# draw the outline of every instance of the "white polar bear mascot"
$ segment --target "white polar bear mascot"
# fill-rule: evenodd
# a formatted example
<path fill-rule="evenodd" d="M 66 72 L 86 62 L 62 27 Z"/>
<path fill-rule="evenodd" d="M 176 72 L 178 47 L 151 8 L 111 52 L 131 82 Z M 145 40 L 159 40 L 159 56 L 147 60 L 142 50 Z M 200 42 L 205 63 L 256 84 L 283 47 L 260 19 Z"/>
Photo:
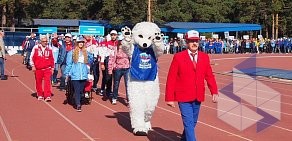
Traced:
<path fill-rule="evenodd" d="M 149 22 L 142 22 L 136 24 L 133 28 L 131 33 L 130 28 L 126 27 L 121 29 L 124 39 L 122 40 L 122 44 L 124 52 L 130 56 L 131 60 L 131 64 L 129 73 L 128 86 L 128 94 L 131 123 L 133 130 L 134 135 L 141 136 L 146 136 L 151 129 L 151 125 L 150 121 L 158 101 L 160 94 L 157 61 L 158 57 L 163 54 L 164 48 L 163 39 L 163 35 L 160 29 L 156 24 Z"/>

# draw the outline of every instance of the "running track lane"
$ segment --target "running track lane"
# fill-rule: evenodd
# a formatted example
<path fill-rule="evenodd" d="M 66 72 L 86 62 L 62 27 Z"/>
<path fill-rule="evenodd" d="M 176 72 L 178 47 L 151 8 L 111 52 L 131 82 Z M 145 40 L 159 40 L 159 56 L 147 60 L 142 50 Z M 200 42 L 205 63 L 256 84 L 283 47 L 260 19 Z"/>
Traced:
<path fill-rule="evenodd" d="M 182 130 L 180 117 L 178 113 L 177 109 L 166 109 L 169 107 L 163 107 L 166 105 L 163 101 L 163 94 L 160 100 L 161 100 L 155 113 L 153 120 L 153 128 L 156 132 L 165 134 L 166 135 L 170 135 L 175 141 L 179 138 L 177 136 Z M 101 107 L 100 111 L 96 112 L 103 116 L 99 117 L 98 116 L 98 120 L 94 119 L 93 122 L 99 121 L 106 117 L 110 118 L 113 115 L 121 115 L 112 117 L 117 117 L 114 121 L 110 121 L 113 125 L 113 127 L 109 126 L 109 123 L 105 124 L 112 130 L 110 133 L 112 136 L 106 139 L 113 139 L 112 132 L 115 131 L 122 131 L 126 129 L 116 129 L 115 126 L 123 126 L 123 128 L 129 128 L 129 120 L 125 117 L 128 117 L 127 110 L 124 106 L 113 106 L 108 102 L 101 101 L 99 96 L 95 96 L 95 105 L 90 105 L 85 107 L 86 109 L 82 112 L 82 117 L 86 117 L 88 116 L 83 114 L 83 113 L 93 108 L 93 111 L 88 111 L 90 116 L 95 115 L 96 111 L 95 111 L 97 107 Z M 215 138 L 219 140 L 230 140 L 229 138 L 225 138 L 231 136 L 224 132 L 220 131 L 218 136 L 216 133 L 216 129 L 211 131 L 215 133 L 209 133 L 210 129 L 214 129 L 209 127 L 207 130 L 204 130 L 204 124 L 199 122 L 197 129 L 198 135 L 200 140 L 204 140 L 206 139 L 210 140 Z M 69 110 L 72 115 L 76 117 L 76 112 L 69 106 L 65 106 L 60 104 L 64 98 L 63 93 L 56 92 L 55 97 L 53 98 L 57 99 L 53 101 L 52 104 L 59 103 L 62 108 L 64 106 L 65 112 Z M 29 72 L 22 68 L 21 74 L 27 76 L 31 79 L 27 82 L 33 82 L 32 76 Z M 200 120 L 204 117 L 211 117 L 210 122 L 217 119 L 212 117 L 214 116 L 210 116 L 206 113 L 216 112 L 212 111 L 202 111 L 207 114 L 207 116 L 200 114 Z M 148 140 L 158 140 L 157 136 L 161 135 L 154 133 L 150 133 Z M 107 111 L 105 109 L 109 110 L 110 115 L 103 114 L 102 110 L 103 111 Z M 94 134 L 102 134 L 106 128 L 101 128 L 101 132 Z M 122 117 L 126 119 L 124 123 L 123 120 L 119 120 L 117 125 L 117 119 L 122 119 Z M 132 136 L 132 134 L 126 131 L 127 136 Z M 169 140 L 169 139 L 161 137 L 161 140 Z M 240 140 L 236 137 L 231 139 L 231 140 Z M 31 84 L 30 88 L 34 88 L 34 84 Z M 86 119 L 85 122 L 80 123 L 84 125 L 87 121 Z M 218 129 L 222 128 L 222 127 L 216 125 Z M 166 74 L 160 74 L 160 76 L 164 76 Z M 217 137 L 222 135 L 222 139 Z M 144 140 L 146 138 L 139 138 L 139 139 Z M 162 62 L 164 58 L 159 60 Z M 167 110 L 175 110 L 174 112 Z M 55 101 L 59 99 L 61 101 Z M 203 103 L 207 105 L 207 102 Z M 91 127 L 95 127 L 93 124 Z M 243 134 L 241 131 L 239 134 Z M 27 74 L 22 74 L 26 72 Z M 225 129 L 223 125 L 223 130 Z M 115 136 L 122 137 L 117 135 Z M 138 138 L 134 138 L 137 140 Z M 157 124 L 156 122 L 157 119 Z M 166 121 L 164 122 L 161 121 Z"/>

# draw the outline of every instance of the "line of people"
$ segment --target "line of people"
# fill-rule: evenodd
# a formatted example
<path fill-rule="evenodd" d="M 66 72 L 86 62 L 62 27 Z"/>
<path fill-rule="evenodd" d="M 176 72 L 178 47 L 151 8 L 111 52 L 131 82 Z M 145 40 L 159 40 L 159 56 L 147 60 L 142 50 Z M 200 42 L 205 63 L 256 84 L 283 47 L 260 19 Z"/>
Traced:
<path fill-rule="evenodd" d="M 74 88 L 75 104 L 77 111 L 81 112 L 81 97 L 88 97 L 88 91 L 93 91 L 106 98 L 110 98 L 113 105 L 117 104 L 119 85 L 122 77 L 124 77 L 125 86 L 127 89 L 127 82 L 130 63 L 130 58 L 122 51 L 121 41 L 118 40 L 118 34 L 116 30 L 112 30 L 109 35 L 105 36 L 103 41 L 97 40 L 91 36 L 87 35 L 81 36 L 73 40 L 71 34 L 66 34 L 64 39 L 60 38 L 55 32 L 50 38 L 44 35 L 40 37 L 40 41 L 36 40 L 35 34 L 31 32 L 31 37 L 28 39 L 25 51 L 26 56 L 24 60 L 27 68 L 35 72 L 36 86 L 38 100 L 44 100 L 50 103 L 51 99 L 51 85 L 58 85 L 59 81 L 59 88 L 61 91 L 65 91 L 66 81 L 70 80 L 72 83 Z M 99 93 L 97 87 L 100 75 L 102 75 L 102 81 Z M 60 79 L 58 79 L 59 69 L 60 71 Z M 126 97 L 126 103 L 128 102 L 127 95 Z M 44 82 L 44 91 L 42 86 Z M 100 69 L 102 73 L 100 74 Z"/>
<path fill-rule="evenodd" d="M 199 50 L 209 54 L 218 54 L 237 53 L 235 54 L 252 53 L 292 53 L 292 39 L 284 37 L 285 38 L 280 38 L 275 40 L 273 39 L 269 39 L 263 38 L 259 39 L 255 38 L 247 39 L 240 40 L 242 39 L 233 39 L 235 40 L 227 39 L 223 39 L 208 38 L 204 40 L 201 40 L 199 44 Z M 186 44 L 185 39 L 175 38 L 171 38 L 170 41 L 165 43 L 165 54 L 174 54 L 182 51 L 186 49 Z"/>

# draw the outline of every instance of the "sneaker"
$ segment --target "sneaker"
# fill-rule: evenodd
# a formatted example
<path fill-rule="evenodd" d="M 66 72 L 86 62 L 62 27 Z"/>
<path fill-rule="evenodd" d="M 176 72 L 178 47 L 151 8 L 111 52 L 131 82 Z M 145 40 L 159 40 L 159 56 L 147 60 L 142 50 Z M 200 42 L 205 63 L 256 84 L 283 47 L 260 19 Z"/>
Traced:
<path fill-rule="evenodd" d="M 77 106 L 76 110 L 77 108 L 77 112 L 81 112 L 82 110 L 81 111 L 81 106 L 79 106 L 81 105 Z"/>
<path fill-rule="evenodd" d="M 84 97 L 86 98 L 90 98 L 89 93 L 87 92 L 85 92 Z"/>
<path fill-rule="evenodd" d="M 112 104 L 115 105 L 116 105 L 117 101 L 117 99 L 112 99 Z"/>
<path fill-rule="evenodd" d="M 38 100 L 40 101 L 45 99 L 41 96 L 38 96 Z"/>
<path fill-rule="evenodd" d="M 103 96 L 104 91 L 102 89 L 99 93 L 100 96 Z"/>
<path fill-rule="evenodd" d="M 45 102 L 51 102 L 51 98 L 50 97 L 46 97 L 48 98 L 45 98 Z"/>

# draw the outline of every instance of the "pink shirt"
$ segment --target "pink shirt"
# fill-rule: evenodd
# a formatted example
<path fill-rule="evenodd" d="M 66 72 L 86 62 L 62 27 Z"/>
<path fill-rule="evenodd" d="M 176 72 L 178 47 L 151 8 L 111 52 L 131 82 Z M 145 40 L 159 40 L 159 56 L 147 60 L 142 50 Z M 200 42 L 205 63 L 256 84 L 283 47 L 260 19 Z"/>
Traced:
<path fill-rule="evenodd" d="M 115 50 L 113 61 L 113 62 L 108 64 L 109 66 L 109 72 L 112 72 L 112 70 L 120 69 L 125 68 L 129 68 L 130 66 L 129 58 L 127 54 L 124 53 L 122 49 L 119 49 L 119 51 Z"/>

